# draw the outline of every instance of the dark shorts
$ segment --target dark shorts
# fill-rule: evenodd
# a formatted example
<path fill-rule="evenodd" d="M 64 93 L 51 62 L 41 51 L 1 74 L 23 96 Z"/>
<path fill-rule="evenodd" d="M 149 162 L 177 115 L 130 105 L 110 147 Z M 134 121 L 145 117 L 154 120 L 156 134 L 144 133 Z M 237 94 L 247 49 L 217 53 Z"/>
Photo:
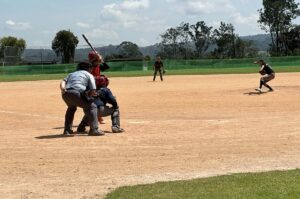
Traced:
<path fill-rule="evenodd" d="M 275 78 L 275 73 L 271 73 L 273 74 L 267 74 L 261 77 L 261 80 L 265 83 L 269 82 L 270 81 Z"/>

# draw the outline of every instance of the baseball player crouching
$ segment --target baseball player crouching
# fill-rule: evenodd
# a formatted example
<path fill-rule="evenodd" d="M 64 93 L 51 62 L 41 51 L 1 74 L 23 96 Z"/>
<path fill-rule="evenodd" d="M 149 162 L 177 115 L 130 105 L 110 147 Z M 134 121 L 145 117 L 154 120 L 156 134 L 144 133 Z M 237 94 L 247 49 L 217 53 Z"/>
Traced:
<path fill-rule="evenodd" d="M 260 65 L 260 69 L 259 72 L 262 76 L 260 80 L 260 84 L 259 88 L 255 89 L 256 90 L 260 92 L 262 92 L 262 87 L 263 85 L 269 89 L 269 92 L 272 92 L 273 90 L 273 88 L 266 83 L 276 78 L 275 77 L 275 73 L 271 66 L 264 62 L 266 61 L 262 60 L 259 60 L 254 62 L 255 64 L 259 64 Z"/>
<path fill-rule="evenodd" d="M 93 100 L 88 99 L 97 95 L 96 90 L 96 86 L 94 77 L 91 73 L 92 65 L 86 62 L 80 62 L 77 67 L 77 71 L 71 73 L 65 78 L 61 81 L 60 88 L 62 93 L 62 97 L 64 101 L 68 107 L 66 111 L 65 118 L 64 130 L 63 134 L 68 135 L 73 134 L 72 127 L 75 113 L 78 107 L 83 108 L 85 115 L 87 119 L 87 123 L 90 127 L 89 135 L 94 136 L 100 136 L 105 134 L 102 131 L 98 129 L 97 111 L 97 107 Z"/>
<path fill-rule="evenodd" d="M 101 76 L 98 80 L 98 85 L 100 85 L 100 87 L 97 92 L 97 96 L 95 100 L 95 102 L 98 108 L 98 115 L 101 115 L 102 117 L 111 116 L 112 126 L 111 128 L 113 133 L 121 133 L 125 131 L 125 130 L 120 127 L 120 113 L 118 104 L 116 99 L 113 95 L 111 91 L 107 86 L 109 85 L 109 80 L 106 76 L 102 75 Z M 85 115 L 78 127 L 77 132 L 84 132 L 85 130 L 85 126 L 87 126 L 87 118 Z M 112 106 L 107 106 L 107 104 L 109 104 Z"/>

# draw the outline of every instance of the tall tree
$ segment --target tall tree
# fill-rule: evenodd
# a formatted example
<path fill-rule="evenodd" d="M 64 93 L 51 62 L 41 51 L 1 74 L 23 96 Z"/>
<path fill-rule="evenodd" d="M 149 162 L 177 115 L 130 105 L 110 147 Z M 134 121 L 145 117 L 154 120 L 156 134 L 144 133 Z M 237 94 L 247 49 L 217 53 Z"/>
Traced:
<path fill-rule="evenodd" d="M 211 40 L 211 33 L 212 27 L 207 26 L 204 21 L 200 21 L 193 25 L 190 25 L 189 30 L 188 32 L 195 45 L 197 53 L 199 57 L 202 57 L 204 52 L 207 50 L 210 44 Z"/>
<path fill-rule="evenodd" d="M 53 41 L 52 42 L 52 48 L 55 52 L 57 56 L 61 55 L 62 59 L 62 63 L 69 63 L 73 62 L 75 53 L 75 49 L 77 45 L 79 42 L 77 37 L 69 30 L 60 30 L 56 35 Z"/>
<path fill-rule="evenodd" d="M 165 57 L 171 57 L 176 58 L 179 51 L 179 45 L 180 31 L 177 29 L 179 28 L 168 28 L 164 33 L 160 35 L 162 39 L 161 43 L 159 45 L 161 49 L 162 52 L 159 52 Z"/>
<path fill-rule="evenodd" d="M 289 54 L 295 55 L 299 55 L 300 53 L 300 25 L 298 25 L 294 27 L 288 32 L 281 35 L 285 38 L 288 51 Z"/>
<path fill-rule="evenodd" d="M 123 41 L 117 48 L 119 51 L 119 55 L 124 58 L 139 58 L 143 56 L 143 54 L 141 53 L 137 44 L 127 41 Z"/>
<path fill-rule="evenodd" d="M 241 39 L 241 38 L 237 36 L 235 40 L 235 46 L 236 58 L 252 57 L 256 57 L 258 53 L 258 49 L 255 47 L 254 46 L 254 42 L 252 40 L 248 41 L 245 41 Z"/>
<path fill-rule="evenodd" d="M 235 31 L 233 25 L 229 23 L 229 24 L 224 23 L 226 22 L 221 22 L 220 26 L 219 28 L 214 30 L 213 32 L 213 36 L 214 42 L 217 46 L 214 53 L 217 57 L 222 58 L 229 57 L 233 58 L 236 57 L 235 46 L 235 42 L 237 35 L 233 32 Z"/>
<path fill-rule="evenodd" d="M 189 23 L 185 23 L 183 22 L 175 29 L 178 31 L 179 35 L 177 40 L 178 46 L 178 53 L 177 57 L 188 59 L 186 58 L 192 58 L 194 53 L 193 52 L 194 50 L 190 36 L 189 31 L 190 26 Z"/>
<path fill-rule="evenodd" d="M 4 37 L 0 39 L 0 58 L 3 58 L 4 56 L 4 52 L 5 48 L 10 47 L 16 48 L 17 49 L 14 53 L 17 55 L 15 56 L 20 56 L 25 49 L 26 47 L 26 42 L 25 40 L 21 38 L 19 39 L 15 37 L 9 36 L 8 37 Z"/>
<path fill-rule="evenodd" d="M 280 34 L 281 34 L 288 31 L 292 25 L 292 20 L 296 18 L 296 17 L 300 15 L 300 12 L 298 8 L 299 4 L 294 1 L 296 0 L 263 0 L 263 8 L 259 9 L 258 11 L 260 15 L 258 22 L 259 23 L 261 28 L 267 32 L 269 32 L 272 40 L 271 51 L 275 51 L 276 55 L 279 55 L 282 50 L 279 45 Z"/>

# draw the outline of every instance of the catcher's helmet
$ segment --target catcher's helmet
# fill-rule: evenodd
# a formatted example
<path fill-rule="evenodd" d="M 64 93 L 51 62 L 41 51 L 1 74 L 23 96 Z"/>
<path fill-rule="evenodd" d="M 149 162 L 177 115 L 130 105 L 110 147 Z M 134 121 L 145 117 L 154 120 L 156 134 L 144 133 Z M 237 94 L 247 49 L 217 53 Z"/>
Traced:
<path fill-rule="evenodd" d="M 90 53 L 89 51 L 88 58 L 90 62 L 92 62 L 96 61 L 100 61 L 100 57 L 96 52 L 92 51 Z"/>
<path fill-rule="evenodd" d="M 109 80 L 105 75 L 101 75 L 99 78 L 98 80 L 97 78 L 97 86 L 102 87 L 107 87 L 109 84 Z"/>

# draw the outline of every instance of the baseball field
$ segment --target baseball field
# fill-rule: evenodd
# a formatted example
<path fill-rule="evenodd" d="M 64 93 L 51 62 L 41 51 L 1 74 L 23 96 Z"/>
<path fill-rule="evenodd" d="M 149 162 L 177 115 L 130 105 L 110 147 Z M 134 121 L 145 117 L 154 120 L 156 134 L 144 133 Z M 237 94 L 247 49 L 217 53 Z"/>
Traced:
<path fill-rule="evenodd" d="M 116 96 L 120 106 L 121 116 L 121 125 L 127 132 L 120 134 L 110 133 L 110 118 L 105 118 L 106 124 L 99 127 L 106 132 L 105 136 L 95 137 L 79 134 L 69 137 L 62 136 L 66 106 L 60 96 L 59 80 L 5 82 L 1 82 L 0 113 L 1 128 L 0 151 L 0 198 L 101 198 L 116 188 L 121 186 L 204 177 L 234 173 L 294 169 L 300 167 L 300 73 L 278 73 L 270 85 L 274 87 L 275 92 L 258 93 L 254 90 L 259 84 L 259 74 L 249 74 L 166 76 L 164 82 L 152 82 L 152 77 L 112 77 L 110 83 L 110 87 Z M 74 131 L 84 112 L 79 108 L 75 114 Z"/>

